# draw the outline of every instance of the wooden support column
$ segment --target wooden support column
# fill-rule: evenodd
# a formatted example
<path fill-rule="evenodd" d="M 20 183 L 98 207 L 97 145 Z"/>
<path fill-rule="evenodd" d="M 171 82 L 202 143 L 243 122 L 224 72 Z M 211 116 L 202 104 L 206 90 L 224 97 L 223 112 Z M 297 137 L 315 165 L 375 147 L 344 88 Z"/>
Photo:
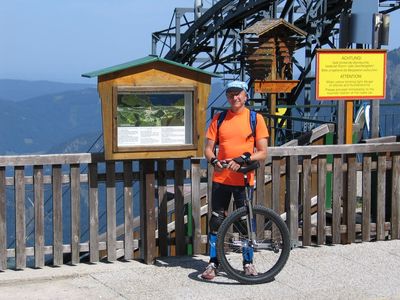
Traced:
<path fill-rule="evenodd" d="M 155 189 L 154 182 L 155 184 L 154 164 L 154 160 L 140 160 L 141 188 L 141 215 L 140 219 L 141 223 L 141 235 L 142 239 L 141 248 L 141 255 L 143 259 L 146 264 L 152 264 L 156 256 L 156 248 L 155 231 L 156 227 L 155 208 Z"/>
<path fill-rule="evenodd" d="M 274 116 L 272 117 L 270 123 L 270 144 L 271 146 L 275 146 L 275 142 L 276 130 L 277 122 L 275 118 L 276 114 L 276 109 L 277 95 L 276 93 L 272 93 L 271 95 L 270 93 L 269 113 Z M 277 58 L 275 52 L 272 56 L 271 75 L 271 79 L 276 81 L 277 77 Z"/>
<path fill-rule="evenodd" d="M 193 235 L 193 254 L 201 254 L 201 211 L 200 213 L 201 206 L 200 183 L 200 159 L 191 159 L 191 184 L 192 194 L 191 192 L 192 197 L 191 201 L 192 205 L 192 211 L 191 209 L 192 215 L 188 209 L 188 224 L 190 223 L 190 219 L 193 219 L 193 231 L 192 229 Z M 191 234 L 191 232 L 188 233 Z"/>

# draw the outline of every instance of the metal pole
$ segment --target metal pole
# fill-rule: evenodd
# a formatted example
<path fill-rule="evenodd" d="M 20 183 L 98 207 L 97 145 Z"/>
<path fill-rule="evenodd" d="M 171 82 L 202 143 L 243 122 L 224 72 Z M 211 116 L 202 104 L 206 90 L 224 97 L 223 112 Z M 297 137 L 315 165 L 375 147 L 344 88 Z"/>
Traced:
<path fill-rule="evenodd" d="M 337 103 L 337 144 L 344 144 L 345 142 L 345 101 L 338 100 Z M 339 48 L 344 49 L 342 48 L 347 48 L 348 40 L 348 27 L 349 17 L 347 13 L 347 11 L 343 10 L 340 17 L 340 29 Z"/>
<path fill-rule="evenodd" d="M 152 36 L 152 46 L 151 50 L 152 48 L 151 53 L 153 55 L 157 55 L 157 38 L 153 33 Z"/>
<path fill-rule="evenodd" d="M 175 44 L 176 46 L 175 51 L 177 52 L 179 49 L 181 45 L 181 41 L 180 24 L 181 14 L 179 10 L 177 9 L 175 9 L 175 21 L 176 29 Z"/>
<path fill-rule="evenodd" d="M 379 136 L 379 118 L 380 120 L 379 111 L 379 101 L 377 100 L 371 100 L 371 137 L 374 138 L 378 138 Z M 379 43 L 379 30 L 382 23 L 382 14 L 373 14 L 372 42 L 373 48 L 376 49 L 380 48 Z"/>

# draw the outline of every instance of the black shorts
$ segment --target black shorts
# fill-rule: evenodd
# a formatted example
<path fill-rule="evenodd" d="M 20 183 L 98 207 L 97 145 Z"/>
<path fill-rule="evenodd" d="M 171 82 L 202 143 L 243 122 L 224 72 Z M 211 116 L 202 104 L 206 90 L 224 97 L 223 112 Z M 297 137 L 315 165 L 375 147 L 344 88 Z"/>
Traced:
<path fill-rule="evenodd" d="M 228 210 L 232 195 L 234 199 L 234 209 L 240 208 L 240 207 L 244 206 L 246 195 L 245 186 L 235 186 L 227 185 L 215 182 L 212 182 L 212 211 L 226 211 Z M 252 198 L 254 188 L 251 186 L 249 193 L 250 198 Z"/>

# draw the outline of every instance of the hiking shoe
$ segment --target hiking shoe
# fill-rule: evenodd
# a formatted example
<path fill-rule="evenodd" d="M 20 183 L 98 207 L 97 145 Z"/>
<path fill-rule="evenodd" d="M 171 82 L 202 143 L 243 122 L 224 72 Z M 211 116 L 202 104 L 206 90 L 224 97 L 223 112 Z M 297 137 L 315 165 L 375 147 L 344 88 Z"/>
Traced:
<path fill-rule="evenodd" d="M 217 274 L 217 268 L 215 264 L 215 263 L 210 262 L 212 263 L 209 263 L 205 270 L 202 274 L 201 276 L 203 279 L 210 280 L 214 279 Z"/>
<path fill-rule="evenodd" d="M 245 264 L 244 267 L 244 271 L 246 276 L 257 276 L 258 274 L 258 272 L 257 272 L 255 267 L 254 264 L 250 263 L 249 264 Z"/>

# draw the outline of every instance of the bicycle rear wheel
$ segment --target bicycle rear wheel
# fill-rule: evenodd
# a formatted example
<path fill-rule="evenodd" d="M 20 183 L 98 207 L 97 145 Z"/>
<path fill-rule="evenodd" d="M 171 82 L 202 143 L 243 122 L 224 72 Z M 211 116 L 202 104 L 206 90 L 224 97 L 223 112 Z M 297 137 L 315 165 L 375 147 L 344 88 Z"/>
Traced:
<path fill-rule="evenodd" d="M 248 218 L 247 207 L 243 207 L 233 212 L 229 217 L 225 219 L 218 231 L 217 240 L 217 252 L 218 258 L 223 268 L 230 277 L 244 284 L 254 284 L 265 283 L 273 280 L 276 275 L 280 272 L 286 263 L 291 249 L 290 242 L 289 232 L 285 223 L 279 215 L 273 211 L 262 206 L 256 205 L 253 209 L 253 218 L 252 222 L 255 233 L 255 239 L 249 238 L 247 222 Z M 257 275 L 249 275 L 244 272 L 244 267 L 243 262 L 249 258 L 249 250 L 251 253 L 251 260 L 257 271 Z"/>

